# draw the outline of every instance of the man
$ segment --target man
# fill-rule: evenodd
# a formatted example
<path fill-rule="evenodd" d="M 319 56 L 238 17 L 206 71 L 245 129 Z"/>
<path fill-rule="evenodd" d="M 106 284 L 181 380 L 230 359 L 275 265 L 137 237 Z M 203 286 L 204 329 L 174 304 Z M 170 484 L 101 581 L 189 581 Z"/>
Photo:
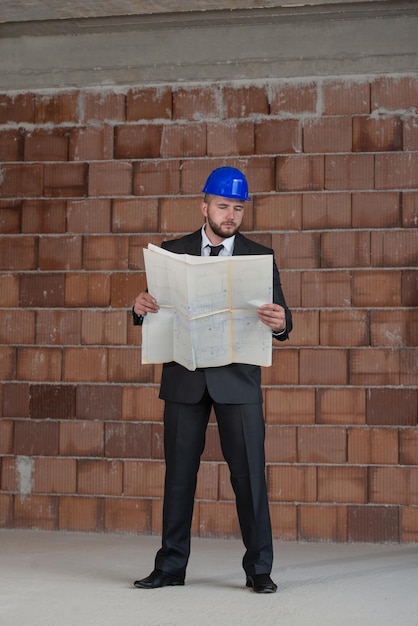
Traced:
<path fill-rule="evenodd" d="M 160 397 L 165 401 L 164 418 L 164 442 L 166 470 L 163 512 L 162 545 L 155 558 L 155 568 L 149 576 L 134 583 L 135 587 L 147 589 L 183 585 L 190 552 L 190 536 L 196 484 L 201 455 L 204 449 L 206 431 L 212 405 L 216 416 L 223 455 L 229 467 L 241 532 L 246 551 L 242 562 L 246 577 L 246 586 L 258 593 L 274 593 L 277 587 L 270 577 L 273 559 L 272 536 L 266 485 L 264 444 L 265 428 L 262 406 L 261 371 L 259 366 L 236 363 L 190 371 L 175 362 L 163 364 Z M 247 255 L 274 254 L 272 250 L 249 239 L 239 233 L 244 213 L 244 203 L 249 200 L 247 180 L 243 173 L 233 167 L 221 167 L 211 173 L 203 190 L 205 195 L 200 207 L 205 220 L 202 229 L 175 240 L 164 242 L 162 247 L 174 253 L 187 253 L 193 255 Z M 292 319 L 281 288 L 279 273 L 273 255 L 273 303 L 263 304 L 257 311 L 258 318 L 272 330 L 272 336 L 279 340 L 286 340 L 292 328 Z M 143 291 L 135 300 L 133 310 L 134 324 L 142 324 L 145 315 L 158 313 L 159 306 L 152 294 Z"/>

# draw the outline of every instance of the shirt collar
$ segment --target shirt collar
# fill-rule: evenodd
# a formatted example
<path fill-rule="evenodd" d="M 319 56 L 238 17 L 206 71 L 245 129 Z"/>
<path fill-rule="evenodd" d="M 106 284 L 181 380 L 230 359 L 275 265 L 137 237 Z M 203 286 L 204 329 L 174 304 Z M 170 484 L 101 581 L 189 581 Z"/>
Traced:
<path fill-rule="evenodd" d="M 234 236 L 224 239 L 222 243 L 227 252 L 228 256 L 232 256 L 234 247 L 235 235 Z M 202 252 L 208 245 L 212 246 L 213 245 L 206 235 L 205 228 L 205 224 L 201 228 L 202 240 Z"/>

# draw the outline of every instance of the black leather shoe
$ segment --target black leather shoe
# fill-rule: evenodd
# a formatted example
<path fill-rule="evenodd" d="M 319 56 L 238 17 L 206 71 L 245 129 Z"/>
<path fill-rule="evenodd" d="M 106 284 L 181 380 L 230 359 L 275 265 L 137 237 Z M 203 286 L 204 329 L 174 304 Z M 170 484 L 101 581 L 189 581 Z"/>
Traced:
<path fill-rule="evenodd" d="M 254 576 L 247 575 L 246 586 L 252 588 L 254 592 L 259 593 L 275 593 L 277 589 L 277 585 L 272 581 L 271 577 L 267 574 L 252 575 Z"/>
<path fill-rule="evenodd" d="M 159 569 L 155 569 L 149 576 L 143 579 L 135 581 L 134 584 L 135 588 L 152 589 L 159 588 L 169 586 L 180 586 L 184 585 L 184 579 L 181 575 L 175 574 L 166 573 Z"/>

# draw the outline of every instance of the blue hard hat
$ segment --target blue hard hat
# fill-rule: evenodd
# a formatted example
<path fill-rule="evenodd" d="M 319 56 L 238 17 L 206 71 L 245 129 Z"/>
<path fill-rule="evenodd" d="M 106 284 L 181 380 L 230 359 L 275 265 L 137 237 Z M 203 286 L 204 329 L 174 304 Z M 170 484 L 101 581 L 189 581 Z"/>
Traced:
<path fill-rule="evenodd" d="M 215 169 L 211 172 L 202 191 L 205 193 L 228 198 L 237 199 L 243 201 L 247 201 L 251 200 L 248 194 L 248 184 L 245 175 L 238 169 L 226 166 Z"/>

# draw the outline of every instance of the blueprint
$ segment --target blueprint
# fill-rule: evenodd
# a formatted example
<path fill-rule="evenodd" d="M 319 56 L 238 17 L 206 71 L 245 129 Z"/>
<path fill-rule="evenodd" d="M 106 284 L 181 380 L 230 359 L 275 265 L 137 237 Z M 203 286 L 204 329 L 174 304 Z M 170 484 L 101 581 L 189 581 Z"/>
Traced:
<path fill-rule="evenodd" d="M 235 362 L 267 366 L 271 366 L 272 350 L 272 330 L 258 319 L 256 310 L 263 304 L 272 302 L 273 255 L 259 255 L 216 257 L 203 257 L 184 254 L 174 254 L 150 243 L 144 251 L 144 256 L 148 290 L 156 299 L 160 308 L 157 314 L 149 314 L 144 318 L 142 340 L 142 363 L 161 363 L 175 361 L 190 370 L 199 368 L 220 366 Z"/>

